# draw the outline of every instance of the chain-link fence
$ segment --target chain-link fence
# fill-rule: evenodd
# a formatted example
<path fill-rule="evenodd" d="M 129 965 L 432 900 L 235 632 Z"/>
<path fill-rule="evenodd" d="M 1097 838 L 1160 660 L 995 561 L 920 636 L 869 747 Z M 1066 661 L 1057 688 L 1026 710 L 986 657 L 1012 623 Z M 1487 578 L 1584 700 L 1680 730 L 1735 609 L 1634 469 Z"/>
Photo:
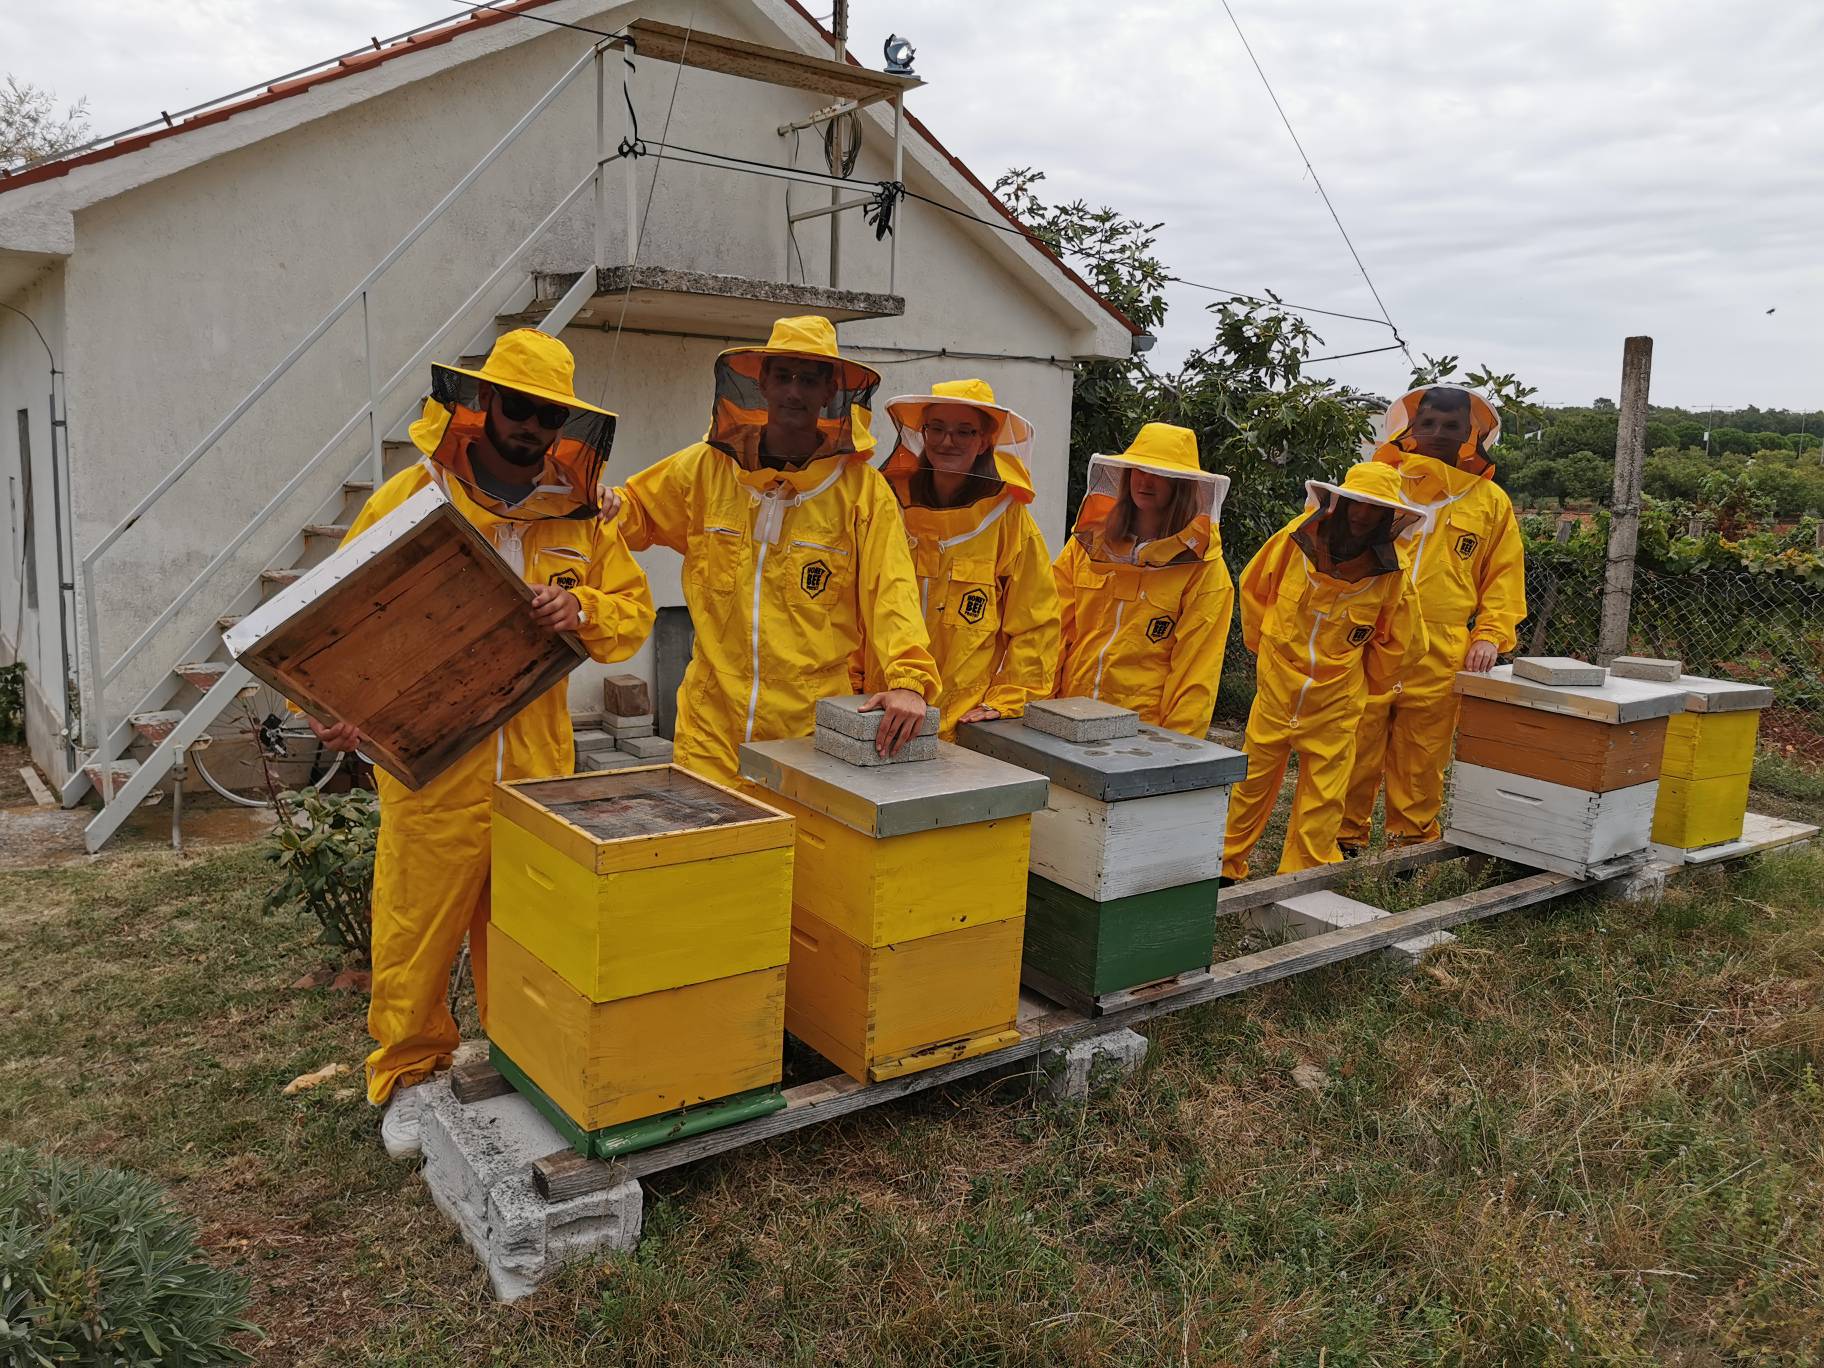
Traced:
<path fill-rule="evenodd" d="M 1729 571 L 1672 574 L 1636 567 L 1628 645 L 1631 653 L 1681 660 L 1687 672 L 1772 685 L 1781 703 L 1804 707 L 1824 707 L 1824 586 L 1790 577 Z M 1520 627 L 1518 650 L 1526 654 L 1565 655 L 1594 659 L 1598 640 L 1603 585 L 1601 570 L 1533 562 L 1528 565 L 1527 594 L 1530 616 Z"/>

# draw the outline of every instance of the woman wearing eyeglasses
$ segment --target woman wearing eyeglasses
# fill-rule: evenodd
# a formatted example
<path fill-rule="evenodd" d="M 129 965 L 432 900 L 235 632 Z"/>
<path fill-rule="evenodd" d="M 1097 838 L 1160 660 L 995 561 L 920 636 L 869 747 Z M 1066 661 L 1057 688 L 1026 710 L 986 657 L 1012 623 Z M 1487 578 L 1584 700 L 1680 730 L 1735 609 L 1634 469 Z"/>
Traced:
<path fill-rule="evenodd" d="M 1218 522 L 1229 479 L 1201 469 L 1194 433 L 1182 427 L 1149 422 L 1123 454 L 1092 456 L 1086 493 L 1071 537 L 1054 568 L 1063 611 L 1063 649 L 1056 696 L 1096 698 L 1136 711 L 1145 723 L 1201 738 L 1208 730 L 1220 679 L 1234 601 L 1233 582 L 1223 560 Z"/>
<path fill-rule="evenodd" d="M 886 405 L 897 429 L 897 445 L 882 468 L 899 501 L 913 557 L 923 615 L 942 681 L 940 735 L 949 740 L 959 724 L 1021 715 L 1028 698 L 1049 696 L 1058 663 L 1060 610 L 1046 547 L 1028 507 L 1034 496 L 1026 463 L 1034 433 L 1026 419 L 996 402 L 992 388 L 980 379 L 937 383 L 929 394 L 900 396 Z"/>

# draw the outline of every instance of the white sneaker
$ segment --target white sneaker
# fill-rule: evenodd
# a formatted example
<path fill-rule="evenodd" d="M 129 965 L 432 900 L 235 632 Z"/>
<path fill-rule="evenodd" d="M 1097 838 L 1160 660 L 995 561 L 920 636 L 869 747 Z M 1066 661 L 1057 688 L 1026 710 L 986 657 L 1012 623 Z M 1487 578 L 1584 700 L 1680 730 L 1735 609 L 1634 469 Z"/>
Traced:
<path fill-rule="evenodd" d="M 384 1113 L 381 1125 L 381 1138 L 388 1156 L 396 1160 L 416 1157 L 421 1154 L 422 1144 L 421 1112 L 423 1083 L 395 1089 Z"/>

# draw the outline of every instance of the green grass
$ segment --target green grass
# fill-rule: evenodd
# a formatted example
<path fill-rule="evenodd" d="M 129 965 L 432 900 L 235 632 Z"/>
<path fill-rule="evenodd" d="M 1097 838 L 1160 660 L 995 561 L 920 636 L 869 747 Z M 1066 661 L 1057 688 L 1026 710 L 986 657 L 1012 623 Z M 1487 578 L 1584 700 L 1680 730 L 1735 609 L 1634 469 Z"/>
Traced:
<path fill-rule="evenodd" d="M 1816 1363 L 1824 1348 L 1824 857 L 1812 854 L 1700 872 L 1651 908 L 1575 897 L 1462 928 L 1462 944 L 1413 975 L 1365 959 L 1155 1022 L 1145 1070 L 1084 1108 L 1035 1103 L 1018 1080 L 955 1085 L 657 1177 L 649 1186 L 646 1238 L 637 1253 L 570 1270 L 526 1303 L 496 1306 L 474 1261 L 410 1171 L 380 1153 L 374 1112 L 339 1079 L 293 1099 L 279 1093 L 288 1078 L 335 1060 L 357 1069 L 366 1044 L 358 996 L 288 986 L 324 957 L 309 927 L 258 911 L 268 872 L 245 850 L 189 857 L 137 854 L 70 869 L 0 875 L 0 1135 L 152 1174 L 202 1223 L 207 1248 L 253 1278 L 261 1362 L 345 1364 L 1277 1364 Z M 1468 888 L 1460 863 L 1397 884 L 1364 874 L 1351 889 L 1406 906 Z M 1323 1070 L 1318 1090 L 1293 1082 L 1301 1062 Z"/>

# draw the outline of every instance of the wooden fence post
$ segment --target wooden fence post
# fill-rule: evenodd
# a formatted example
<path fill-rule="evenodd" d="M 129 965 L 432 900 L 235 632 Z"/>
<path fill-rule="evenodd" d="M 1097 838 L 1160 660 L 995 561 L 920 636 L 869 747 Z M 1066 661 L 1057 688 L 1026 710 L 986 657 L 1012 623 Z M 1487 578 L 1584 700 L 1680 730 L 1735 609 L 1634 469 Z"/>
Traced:
<path fill-rule="evenodd" d="M 1598 663 L 1604 664 L 1626 652 L 1639 529 L 1640 503 L 1653 339 L 1643 336 L 1625 339 L 1619 420 L 1609 534 L 1597 654 Z"/>

